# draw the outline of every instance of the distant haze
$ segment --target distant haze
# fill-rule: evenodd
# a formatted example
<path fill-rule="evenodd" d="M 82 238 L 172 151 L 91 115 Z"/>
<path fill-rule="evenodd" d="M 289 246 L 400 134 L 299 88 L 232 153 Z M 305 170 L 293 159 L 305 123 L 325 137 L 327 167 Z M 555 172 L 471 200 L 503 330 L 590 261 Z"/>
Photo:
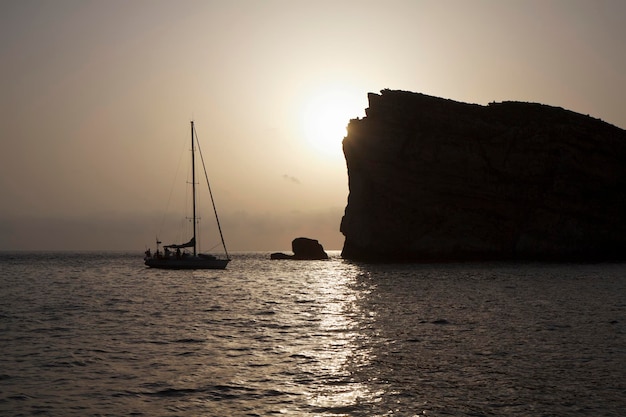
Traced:
<path fill-rule="evenodd" d="M 622 128 L 626 127 L 626 25 L 626 2 L 616 0 L 432 1 L 147 1 L 24 1 L 0 2 L 1 103 L 0 122 L 0 250 L 142 250 L 158 237 L 165 241 L 178 239 L 167 223 L 176 216 L 174 200 L 184 199 L 186 174 L 177 171 L 188 155 L 189 120 L 195 120 L 229 250 L 286 250 L 295 236 L 315 237 L 327 249 L 341 249 L 344 240 L 338 229 L 348 196 L 347 173 L 340 145 L 349 119 L 364 116 L 368 93 L 386 88 L 408 90 L 471 103 L 511 100 L 541 102 L 597 117 Z M 209 222 L 210 211 L 206 209 L 201 223 Z"/>

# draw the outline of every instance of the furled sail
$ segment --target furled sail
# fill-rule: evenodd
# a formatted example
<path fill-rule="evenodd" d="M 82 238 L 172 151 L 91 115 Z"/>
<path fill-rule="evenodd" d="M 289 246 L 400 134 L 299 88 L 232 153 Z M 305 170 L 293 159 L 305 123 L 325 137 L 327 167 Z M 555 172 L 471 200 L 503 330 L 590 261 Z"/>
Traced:
<path fill-rule="evenodd" d="M 164 246 L 164 248 L 170 248 L 179 249 L 185 248 L 194 247 L 195 243 L 195 238 L 190 238 L 192 239 L 188 242 L 183 244 L 173 244 Z"/>

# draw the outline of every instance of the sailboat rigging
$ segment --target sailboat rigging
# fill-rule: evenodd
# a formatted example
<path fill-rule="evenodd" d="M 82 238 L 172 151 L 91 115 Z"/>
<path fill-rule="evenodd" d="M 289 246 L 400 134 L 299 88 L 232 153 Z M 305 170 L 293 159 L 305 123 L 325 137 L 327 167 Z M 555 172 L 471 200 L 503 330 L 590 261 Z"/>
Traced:
<path fill-rule="evenodd" d="M 145 265 L 152 268 L 169 269 L 225 269 L 230 260 L 224 239 L 208 177 L 204 160 L 199 144 L 193 120 L 191 122 L 191 157 L 192 165 L 191 169 L 192 173 L 192 210 L 193 234 L 191 238 L 188 242 L 180 244 L 172 244 L 163 246 L 163 252 L 160 247 L 161 243 L 157 238 L 156 245 L 156 250 L 154 254 L 148 249 L 145 254 L 144 261 Z M 225 257 L 219 257 L 214 255 L 198 253 L 197 246 L 197 221 L 196 194 L 195 145 L 198 144 L 198 148 L 212 204 L 218 230 L 225 255 Z M 192 249 L 191 253 L 186 249 Z"/>

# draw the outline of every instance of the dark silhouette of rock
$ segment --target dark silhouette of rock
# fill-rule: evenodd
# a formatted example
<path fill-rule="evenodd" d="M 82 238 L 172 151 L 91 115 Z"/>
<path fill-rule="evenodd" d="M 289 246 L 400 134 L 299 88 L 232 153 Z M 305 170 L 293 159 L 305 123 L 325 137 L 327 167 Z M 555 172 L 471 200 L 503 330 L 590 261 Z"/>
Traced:
<path fill-rule="evenodd" d="M 308 259 L 315 260 L 328 259 L 328 256 L 324 250 L 323 246 L 316 240 L 303 237 L 299 237 L 292 241 L 292 250 L 294 253 L 294 259 Z"/>
<path fill-rule="evenodd" d="M 270 254 L 270 258 L 276 260 L 283 259 L 306 260 L 323 260 L 328 259 L 328 256 L 324 250 L 323 246 L 316 240 L 304 237 L 300 237 L 292 240 L 292 250 L 295 254 L 291 255 L 278 252 Z"/>
<path fill-rule="evenodd" d="M 270 259 L 274 260 L 278 260 L 293 259 L 294 257 L 293 255 L 289 255 L 284 253 L 279 252 L 275 252 L 270 255 Z"/>
<path fill-rule="evenodd" d="M 351 120 L 343 144 L 349 179 L 349 199 L 340 227 L 345 239 L 342 255 L 346 259 L 370 261 L 405 261 L 520 260 L 581 261 L 626 260 L 626 131 L 594 118 L 563 109 L 534 103 L 514 102 L 492 103 L 487 106 L 462 103 L 411 92 L 383 90 L 380 95 L 370 93 L 366 118 Z"/>

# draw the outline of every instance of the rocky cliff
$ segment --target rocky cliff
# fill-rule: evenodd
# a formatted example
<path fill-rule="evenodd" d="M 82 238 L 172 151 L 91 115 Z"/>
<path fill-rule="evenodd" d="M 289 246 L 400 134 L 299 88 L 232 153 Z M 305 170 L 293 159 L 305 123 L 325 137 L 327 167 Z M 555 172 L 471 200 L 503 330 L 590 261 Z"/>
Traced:
<path fill-rule="evenodd" d="M 594 118 L 563 109 L 534 103 L 514 102 L 493 103 L 486 106 L 462 103 L 411 92 L 384 90 L 379 94 L 369 94 L 369 107 L 364 118 L 351 120 L 343 144 L 349 179 L 349 198 L 341 226 L 345 239 L 342 256 L 347 259 L 371 261 L 438 261 L 512 259 L 567 261 L 626 260 L 626 131 Z"/>

